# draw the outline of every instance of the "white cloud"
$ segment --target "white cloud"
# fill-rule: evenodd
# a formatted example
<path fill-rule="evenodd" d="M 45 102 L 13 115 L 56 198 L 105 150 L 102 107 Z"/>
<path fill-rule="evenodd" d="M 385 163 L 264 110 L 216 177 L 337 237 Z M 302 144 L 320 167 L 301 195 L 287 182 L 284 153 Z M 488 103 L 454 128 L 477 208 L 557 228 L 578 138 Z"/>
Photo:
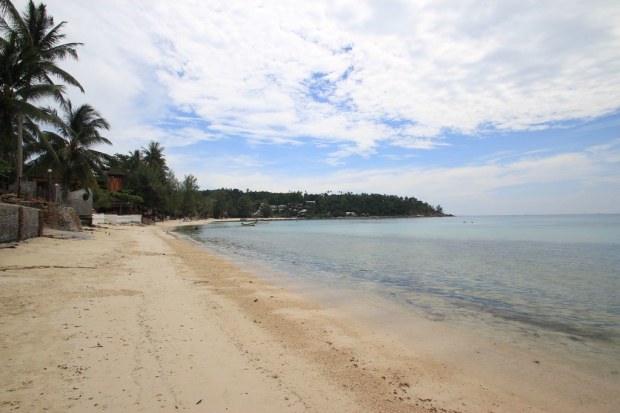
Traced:
<path fill-rule="evenodd" d="M 588 148 L 587 152 L 591 153 L 595 157 L 599 158 L 600 161 L 608 163 L 620 163 L 620 138 L 611 141 L 607 143 L 593 146 Z"/>
<path fill-rule="evenodd" d="M 69 66 L 84 83 L 91 98 L 114 125 L 113 141 L 132 139 L 124 129 L 138 123 L 156 125 L 158 120 L 171 116 L 170 109 L 193 111 L 200 117 L 222 127 L 222 132 L 237 130 L 254 139 L 296 140 L 302 134 L 346 146 L 339 154 L 368 153 L 368 148 L 382 141 L 411 148 L 433 147 L 432 140 L 448 129 L 474 135 L 490 125 L 498 129 L 528 130 L 566 119 L 595 117 L 619 109 L 620 99 L 612 90 L 620 90 L 620 33 L 616 27 L 620 17 L 620 5 L 613 1 L 550 1 L 536 4 L 515 1 L 496 3 L 438 1 L 428 2 L 382 1 L 271 2 L 253 1 L 155 1 L 146 2 L 57 0 L 49 3 L 50 13 L 69 21 L 66 32 L 87 45 L 81 50 L 81 64 Z M 313 102 L 307 87 L 314 73 L 325 73 L 330 89 L 324 102 Z M 385 117 L 412 120 L 411 127 L 394 130 L 381 122 Z"/>

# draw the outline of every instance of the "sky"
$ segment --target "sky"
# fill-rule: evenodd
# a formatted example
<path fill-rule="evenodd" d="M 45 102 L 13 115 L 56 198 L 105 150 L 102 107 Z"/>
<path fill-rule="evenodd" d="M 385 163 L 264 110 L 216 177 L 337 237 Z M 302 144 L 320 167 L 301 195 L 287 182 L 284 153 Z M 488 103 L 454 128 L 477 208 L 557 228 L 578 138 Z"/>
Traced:
<path fill-rule="evenodd" d="M 66 40 L 85 43 L 79 49 L 79 61 L 65 61 L 59 65 L 76 77 L 86 89 L 84 95 L 74 88 L 67 92 L 74 105 L 89 102 L 112 124 L 106 135 L 114 144 L 101 149 L 109 153 L 127 153 L 156 141 L 165 147 L 166 161 L 179 179 L 192 173 L 202 189 L 231 188 L 274 191 L 381 193 L 416 197 L 455 215 L 520 214 L 620 213 L 620 3 L 616 0 L 475 1 L 469 0 L 316 0 L 312 1 L 244 0 L 47 0 L 48 13 L 65 23 Z M 21 11 L 26 0 L 13 1 Z"/>

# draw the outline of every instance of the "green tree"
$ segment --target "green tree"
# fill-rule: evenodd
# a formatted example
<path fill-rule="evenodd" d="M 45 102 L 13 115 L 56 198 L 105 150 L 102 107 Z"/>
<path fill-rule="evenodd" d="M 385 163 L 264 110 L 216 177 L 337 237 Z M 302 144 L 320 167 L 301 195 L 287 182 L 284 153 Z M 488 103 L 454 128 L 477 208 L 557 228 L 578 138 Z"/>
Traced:
<path fill-rule="evenodd" d="M 254 211 L 253 209 L 253 205 L 250 197 L 245 195 L 243 195 L 238 199 L 237 204 L 237 213 L 238 217 L 247 217 L 251 216 Z"/>
<path fill-rule="evenodd" d="M 163 179 L 164 179 L 168 170 L 163 152 L 165 148 L 161 146 L 159 142 L 151 141 L 146 148 L 142 148 L 142 160 L 147 166 L 153 170 Z"/>
<path fill-rule="evenodd" d="M 127 154 L 115 154 L 109 162 L 109 168 L 119 170 L 126 174 L 124 180 L 124 187 L 143 199 L 145 208 L 154 212 L 165 212 L 172 215 L 180 214 L 182 200 L 181 185 L 175 177 L 173 172 L 167 167 L 163 148 L 158 142 L 150 142 L 148 147 L 132 151 Z"/>
<path fill-rule="evenodd" d="M 141 150 L 130 151 L 128 154 L 120 154 L 118 153 L 111 157 L 108 165 L 110 169 L 119 170 L 127 174 L 128 174 L 135 170 L 139 167 L 142 162 Z"/>
<path fill-rule="evenodd" d="M 96 175 L 103 175 L 104 168 L 111 156 L 91 148 L 103 144 L 112 144 L 109 140 L 101 135 L 100 130 L 109 130 L 109 124 L 93 107 L 87 104 L 81 105 L 74 109 L 68 100 L 63 106 L 64 112 L 62 119 L 62 125 L 57 132 L 43 132 L 42 139 L 50 150 L 44 153 L 33 162 L 33 167 L 41 169 L 51 168 L 62 181 L 64 190 L 83 188 L 98 189 Z"/>
<path fill-rule="evenodd" d="M 181 204 L 180 206 L 182 216 L 192 216 L 196 214 L 200 206 L 200 198 L 198 192 L 199 188 L 197 180 L 192 174 L 186 176 L 181 184 L 180 190 L 181 196 Z"/>
<path fill-rule="evenodd" d="M 27 84 L 24 75 L 28 62 L 21 58 L 17 32 L 10 32 L 7 37 L 0 38 L 0 159 L 6 169 L 15 171 L 17 166 L 22 166 L 24 157 L 24 141 L 29 147 L 35 143 L 34 137 L 38 131 L 35 121 L 54 122 L 56 117 L 48 111 L 40 108 L 30 102 L 56 93 L 61 87 L 56 85 L 42 84 Z M 19 128 L 21 139 L 17 140 L 17 132 Z M 13 165 L 11 169 L 5 167 L 9 165 Z M 20 150 L 15 150 L 17 145 Z"/>
<path fill-rule="evenodd" d="M 260 209 L 262 216 L 266 218 L 269 218 L 273 216 L 273 212 L 272 208 L 267 202 L 261 204 Z"/>
<path fill-rule="evenodd" d="M 65 37 L 61 30 L 66 22 L 55 25 L 53 17 L 48 15 L 45 4 L 36 5 L 30 0 L 23 15 L 19 13 L 10 0 L 0 0 L 0 29 L 2 33 L 1 59 L 2 71 L 2 126 L 6 130 L 4 138 L 14 136 L 16 141 L 15 168 L 17 192 L 21 193 L 21 182 L 23 174 L 23 136 L 25 119 L 28 115 L 33 119 L 46 119 L 45 112 L 39 112 L 31 103 L 45 97 L 52 97 L 63 103 L 64 86 L 54 84 L 53 78 L 57 78 L 66 83 L 84 90 L 75 78 L 57 66 L 57 62 L 68 57 L 78 58 L 76 49 L 81 43 L 62 43 Z"/>
<path fill-rule="evenodd" d="M 156 171 L 148 167 L 144 164 L 140 164 L 137 168 L 129 173 L 125 178 L 125 187 L 131 190 L 137 195 L 142 197 L 146 208 L 161 211 L 167 210 L 170 204 L 169 188 Z"/>

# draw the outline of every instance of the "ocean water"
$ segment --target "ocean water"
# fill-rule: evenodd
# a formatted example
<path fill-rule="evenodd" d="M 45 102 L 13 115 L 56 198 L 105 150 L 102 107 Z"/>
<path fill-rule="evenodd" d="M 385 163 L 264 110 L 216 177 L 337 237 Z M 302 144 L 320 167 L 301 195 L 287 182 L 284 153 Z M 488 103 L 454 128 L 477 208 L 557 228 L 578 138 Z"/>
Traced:
<path fill-rule="evenodd" d="M 260 223 L 254 227 L 243 227 L 238 223 L 215 223 L 204 226 L 183 228 L 179 231 L 218 253 L 238 261 L 247 267 L 258 266 L 302 284 L 339 292 L 351 298 L 358 294 L 374 294 L 392 302 L 404 311 L 411 311 L 433 320 L 472 326 L 482 326 L 493 334 L 509 333 L 513 337 L 551 348 L 558 345 L 620 365 L 620 215 L 566 215 L 562 216 L 513 216 L 275 221 Z"/>

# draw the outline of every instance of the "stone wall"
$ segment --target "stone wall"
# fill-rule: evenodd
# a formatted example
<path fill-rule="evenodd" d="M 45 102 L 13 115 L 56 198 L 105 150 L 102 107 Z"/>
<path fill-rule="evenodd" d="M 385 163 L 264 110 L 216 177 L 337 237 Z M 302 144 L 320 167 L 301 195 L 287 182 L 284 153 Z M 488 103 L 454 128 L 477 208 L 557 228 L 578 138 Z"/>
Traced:
<path fill-rule="evenodd" d="M 20 234 L 20 239 L 26 239 L 38 237 L 42 235 L 43 226 L 42 215 L 41 210 L 33 208 L 26 207 L 22 207 L 21 209 L 23 217 L 22 224 L 22 234 Z"/>
<path fill-rule="evenodd" d="M 10 242 L 18 240 L 19 229 L 18 222 L 19 208 L 18 206 L 0 203 L 0 242 Z"/>
<path fill-rule="evenodd" d="M 54 204 L 47 204 L 42 207 L 44 219 L 46 226 L 53 229 L 78 232 L 82 230 L 79 218 L 76 212 L 73 208 Z"/>
<path fill-rule="evenodd" d="M 4 203 L 0 203 L 0 242 L 11 242 L 23 240 L 30 238 L 41 236 L 43 229 L 43 222 L 42 215 L 39 209 L 10 204 Z"/>

